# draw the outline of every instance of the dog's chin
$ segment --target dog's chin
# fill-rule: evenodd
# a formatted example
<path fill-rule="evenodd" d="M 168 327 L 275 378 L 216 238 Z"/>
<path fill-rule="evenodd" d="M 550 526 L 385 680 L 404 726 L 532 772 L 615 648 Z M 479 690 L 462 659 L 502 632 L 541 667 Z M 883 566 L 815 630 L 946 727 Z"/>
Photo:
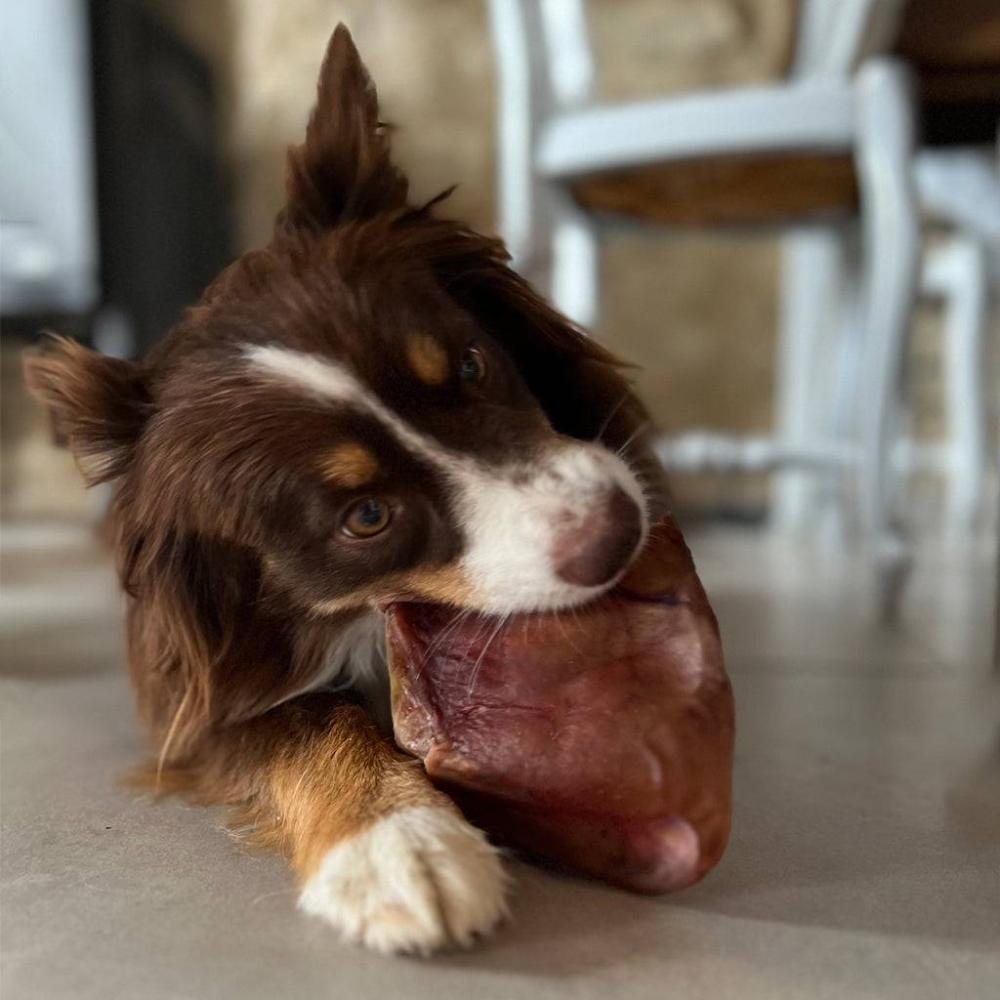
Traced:
<path fill-rule="evenodd" d="M 514 600 L 506 602 L 458 603 L 440 601 L 419 596 L 389 597 L 373 601 L 373 606 L 377 611 L 386 614 L 399 608 L 411 608 L 428 617 L 454 616 L 461 615 L 477 621 L 501 621 L 520 622 L 568 613 L 581 612 L 613 592 L 624 572 L 604 586 L 573 589 L 578 592 L 543 595 L 532 599 Z"/>
<path fill-rule="evenodd" d="M 495 647 L 498 652 L 503 649 L 505 637 L 509 634 L 536 636 L 539 643 L 545 643 L 547 637 L 555 633 L 564 634 L 567 627 L 576 628 L 593 614 L 598 613 L 610 603 L 620 606 L 625 617 L 629 616 L 631 605 L 636 610 L 649 599 L 628 592 L 616 586 L 598 589 L 585 600 L 517 610 L 484 610 L 460 607 L 439 602 L 416 600 L 388 602 L 379 609 L 402 624 L 423 648 L 445 649 L 449 647 L 463 650 L 474 659 L 485 647 Z"/>

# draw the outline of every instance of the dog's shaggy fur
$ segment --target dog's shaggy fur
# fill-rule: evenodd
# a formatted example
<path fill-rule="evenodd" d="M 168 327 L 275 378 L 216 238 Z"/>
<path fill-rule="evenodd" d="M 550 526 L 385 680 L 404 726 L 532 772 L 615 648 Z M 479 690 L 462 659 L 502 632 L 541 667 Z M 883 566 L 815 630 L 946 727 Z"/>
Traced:
<path fill-rule="evenodd" d="M 228 266 L 158 348 L 142 362 L 115 361 L 58 338 L 26 361 L 27 380 L 67 438 L 89 483 L 115 483 L 111 521 L 121 581 L 128 596 L 129 663 L 141 717 L 152 735 L 156 787 L 237 808 L 236 823 L 250 838 L 287 852 L 303 885 L 301 906 L 375 949 L 424 951 L 469 941 L 492 927 L 504 912 L 504 879 L 495 850 L 428 781 L 419 764 L 399 753 L 375 721 L 384 705 L 381 610 L 396 599 L 429 600 L 490 614 L 578 605 L 611 587 L 641 543 L 663 493 L 644 435 L 646 418 L 611 356 L 550 308 L 507 264 L 502 245 L 407 201 L 407 181 L 391 161 L 374 89 L 345 28 L 339 27 L 330 42 L 304 143 L 288 153 L 287 200 L 269 245 Z"/>

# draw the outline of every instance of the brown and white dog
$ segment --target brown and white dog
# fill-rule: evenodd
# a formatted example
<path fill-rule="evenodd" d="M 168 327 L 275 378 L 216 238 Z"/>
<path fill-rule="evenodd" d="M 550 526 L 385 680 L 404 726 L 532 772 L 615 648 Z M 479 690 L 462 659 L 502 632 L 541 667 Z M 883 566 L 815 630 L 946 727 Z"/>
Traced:
<path fill-rule="evenodd" d="M 663 492 L 643 434 L 647 419 L 612 358 L 554 311 L 507 264 L 502 244 L 407 202 L 407 181 L 392 163 L 374 89 L 347 31 L 341 25 L 330 41 L 304 143 L 288 152 L 287 199 L 270 244 L 229 265 L 164 341 L 142 362 L 115 361 L 58 338 L 26 361 L 27 380 L 65 434 L 89 483 L 115 482 L 111 520 L 121 582 L 128 596 L 128 659 L 141 717 L 152 735 L 158 788 L 237 807 L 236 823 L 252 840 L 287 852 L 302 884 L 300 905 L 354 940 L 383 951 L 421 951 L 468 943 L 495 925 L 505 911 L 505 881 L 498 854 L 386 734 L 382 609 L 398 599 L 425 600 L 492 615 L 576 606 L 607 591 L 639 548 Z"/>

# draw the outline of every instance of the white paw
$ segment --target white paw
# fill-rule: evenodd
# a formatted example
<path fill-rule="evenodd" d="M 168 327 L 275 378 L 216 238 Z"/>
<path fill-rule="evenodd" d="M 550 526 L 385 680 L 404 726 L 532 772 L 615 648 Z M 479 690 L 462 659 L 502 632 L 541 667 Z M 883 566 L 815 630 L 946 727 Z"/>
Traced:
<path fill-rule="evenodd" d="M 395 811 L 360 834 L 338 844 L 327 853 L 318 870 L 304 886 L 299 902 L 300 909 L 329 921 L 347 939 L 384 953 L 415 952 L 424 954 L 450 946 L 470 947 L 476 937 L 491 930 L 506 913 L 506 880 L 497 851 L 489 845 L 483 833 L 466 822 L 455 810 L 436 806 L 414 806 Z"/>

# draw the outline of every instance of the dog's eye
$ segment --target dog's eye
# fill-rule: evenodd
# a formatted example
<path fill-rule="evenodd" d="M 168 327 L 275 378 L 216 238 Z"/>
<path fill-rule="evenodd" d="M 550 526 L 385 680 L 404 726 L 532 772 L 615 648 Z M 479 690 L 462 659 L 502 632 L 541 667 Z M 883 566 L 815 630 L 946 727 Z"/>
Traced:
<path fill-rule="evenodd" d="M 464 352 L 459 362 L 458 369 L 458 375 L 461 381 L 470 384 L 475 384 L 482 381 L 486 373 L 486 360 L 482 350 L 474 346 L 470 346 Z"/>
<path fill-rule="evenodd" d="M 342 531 L 349 536 L 355 538 L 370 538 L 382 532 L 388 525 L 391 519 L 391 510 L 389 506 L 384 500 L 374 497 L 367 497 L 357 502 L 347 510 L 342 523 Z"/>

